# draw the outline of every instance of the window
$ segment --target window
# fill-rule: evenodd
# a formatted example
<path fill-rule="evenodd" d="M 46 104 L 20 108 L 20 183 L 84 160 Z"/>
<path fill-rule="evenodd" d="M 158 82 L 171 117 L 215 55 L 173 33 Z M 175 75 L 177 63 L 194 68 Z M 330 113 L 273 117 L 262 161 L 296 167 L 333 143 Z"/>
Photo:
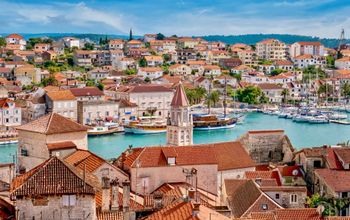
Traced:
<path fill-rule="evenodd" d="M 176 158 L 174 157 L 168 157 L 167 159 L 168 165 L 175 165 L 176 161 Z"/>
<path fill-rule="evenodd" d="M 280 198 L 280 194 L 278 193 L 276 194 L 275 195 L 275 199 L 279 199 Z"/>
<path fill-rule="evenodd" d="M 62 198 L 62 205 L 68 207 L 70 206 L 74 206 L 76 203 L 76 195 L 63 195 Z"/>
<path fill-rule="evenodd" d="M 290 197 L 290 203 L 298 203 L 298 198 L 297 194 L 291 194 Z"/>
<path fill-rule="evenodd" d="M 313 162 L 314 168 L 321 168 L 321 161 L 320 160 L 316 160 Z"/>
<path fill-rule="evenodd" d="M 262 210 L 267 210 L 268 209 L 268 205 L 266 204 L 262 204 L 261 208 L 262 206 Z"/>
<path fill-rule="evenodd" d="M 341 198 L 347 198 L 348 197 L 348 193 L 346 192 L 342 192 L 341 194 Z"/>

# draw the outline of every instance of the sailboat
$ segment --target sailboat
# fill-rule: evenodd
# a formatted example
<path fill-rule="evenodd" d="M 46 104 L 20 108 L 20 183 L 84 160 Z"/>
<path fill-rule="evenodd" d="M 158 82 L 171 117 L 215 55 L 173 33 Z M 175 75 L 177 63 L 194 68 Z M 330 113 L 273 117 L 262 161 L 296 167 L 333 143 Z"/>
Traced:
<path fill-rule="evenodd" d="M 226 99 L 227 95 L 227 82 L 225 77 L 225 88 L 223 105 L 224 109 L 224 113 L 222 116 L 214 114 L 211 114 L 210 109 L 210 103 L 208 100 L 208 114 L 193 114 L 193 129 L 196 130 L 210 130 L 227 129 L 232 128 L 236 125 L 237 121 L 237 119 L 233 117 L 229 117 L 228 118 L 226 109 L 227 107 Z M 209 93 L 210 95 L 211 88 L 211 84 L 209 87 Z"/>

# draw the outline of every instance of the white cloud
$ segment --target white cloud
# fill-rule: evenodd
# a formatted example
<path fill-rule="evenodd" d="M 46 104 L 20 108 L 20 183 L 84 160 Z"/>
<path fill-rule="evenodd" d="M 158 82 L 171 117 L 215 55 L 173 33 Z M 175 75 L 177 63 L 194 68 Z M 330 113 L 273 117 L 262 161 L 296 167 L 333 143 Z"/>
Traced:
<path fill-rule="evenodd" d="M 46 5 L 18 4 L 7 2 L 0 2 L 0 14 L 4 13 L 11 14 L 18 22 L 24 26 L 28 23 L 41 26 L 45 25 L 65 25 L 68 27 L 73 26 L 77 28 L 90 26 L 99 27 L 106 26 L 110 29 L 115 30 L 114 33 L 126 33 L 126 31 L 131 24 L 126 18 L 125 20 L 121 13 L 110 13 L 88 7 L 85 3 L 72 4 L 66 3 L 61 3 Z M 102 31 L 96 28 L 96 33 L 100 33 Z"/>

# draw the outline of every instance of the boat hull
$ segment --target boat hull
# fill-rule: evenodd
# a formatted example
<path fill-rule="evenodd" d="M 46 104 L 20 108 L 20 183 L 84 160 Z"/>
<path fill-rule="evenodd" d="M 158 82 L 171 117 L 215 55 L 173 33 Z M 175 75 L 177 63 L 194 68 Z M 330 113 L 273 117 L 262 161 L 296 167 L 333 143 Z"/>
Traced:
<path fill-rule="evenodd" d="M 193 130 L 201 131 L 208 130 L 217 130 L 224 129 L 228 129 L 232 128 L 236 126 L 236 124 L 229 124 L 231 125 L 218 126 L 210 127 L 212 126 L 198 127 L 194 127 Z"/>
<path fill-rule="evenodd" d="M 155 130 L 150 129 L 146 129 L 130 127 L 124 127 L 124 129 L 125 133 L 134 134 L 153 134 L 160 133 L 164 133 L 168 130 L 166 128 L 164 129 L 153 129 Z"/>

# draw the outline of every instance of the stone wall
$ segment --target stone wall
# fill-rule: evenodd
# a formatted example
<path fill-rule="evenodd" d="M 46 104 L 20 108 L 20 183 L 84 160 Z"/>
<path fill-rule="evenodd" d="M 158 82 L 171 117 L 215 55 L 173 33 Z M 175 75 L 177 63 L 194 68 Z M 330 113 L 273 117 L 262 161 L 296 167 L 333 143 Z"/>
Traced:
<path fill-rule="evenodd" d="M 36 199 L 30 198 L 18 198 L 16 201 L 16 206 L 18 209 L 18 215 L 19 219 L 24 220 L 42 219 L 49 220 L 75 219 L 96 220 L 96 212 L 95 197 L 92 195 L 77 195 L 76 200 L 76 205 L 68 207 L 63 206 L 62 200 L 62 196 L 52 196 L 37 198 Z"/>
<path fill-rule="evenodd" d="M 284 131 L 277 130 L 275 131 L 257 131 L 249 132 L 244 135 L 238 139 L 246 149 L 249 153 L 252 159 L 258 164 L 265 164 L 271 162 L 290 162 L 293 157 L 293 148 L 287 136 L 284 135 Z"/>
<path fill-rule="evenodd" d="M 265 192 L 268 196 L 280 205 L 285 208 L 304 208 L 305 206 L 306 191 L 300 192 L 302 191 L 288 191 L 290 192 L 284 191 L 268 191 L 270 192 Z M 295 203 L 291 203 L 291 196 L 292 194 L 297 195 L 297 202 Z M 279 196 L 277 197 L 276 195 L 278 194 Z"/>
<path fill-rule="evenodd" d="M 217 194 L 217 177 L 218 173 L 217 170 L 218 168 L 216 164 L 214 165 L 205 165 L 181 166 L 148 167 L 150 168 L 132 168 L 130 174 L 131 172 L 131 191 L 141 194 L 147 194 L 153 191 L 160 186 L 165 183 L 180 182 L 186 182 L 186 176 L 183 172 L 183 169 L 191 170 L 193 168 L 197 169 L 198 187 L 204 190 L 206 190 L 214 194 Z M 192 184 L 195 185 L 195 180 L 193 180 Z M 135 180 L 137 175 L 137 181 Z M 144 187 L 146 183 L 147 187 Z"/>
<path fill-rule="evenodd" d="M 50 154 L 46 144 L 49 143 L 54 143 L 59 142 L 70 141 L 74 142 L 79 149 L 87 150 L 87 135 L 86 131 L 57 134 L 47 135 L 39 133 L 27 131 L 19 130 L 18 133 L 19 142 L 18 147 L 18 152 L 19 166 L 26 168 L 27 171 L 38 165 L 49 158 Z M 28 156 L 21 155 L 21 149 L 27 150 Z"/>

